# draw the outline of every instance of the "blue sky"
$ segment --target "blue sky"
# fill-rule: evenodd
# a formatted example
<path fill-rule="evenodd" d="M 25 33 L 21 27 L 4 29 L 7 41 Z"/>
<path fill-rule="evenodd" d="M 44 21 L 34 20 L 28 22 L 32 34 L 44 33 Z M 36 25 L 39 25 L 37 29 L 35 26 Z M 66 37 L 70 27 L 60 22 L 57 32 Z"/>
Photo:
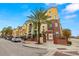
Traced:
<path fill-rule="evenodd" d="M 52 7 L 53 6 L 57 6 L 58 8 L 58 12 L 60 20 L 62 27 L 63 28 L 68 28 L 72 30 L 72 35 L 76 36 L 79 35 L 79 14 L 78 16 L 79 12 L 79 4 L 75 4 L 67 3 L 63 4 L 65 3 L 56 4 L 44 3 L 34 3 L 36 4 L 32 3 L 24 3 L 26 4 L 22 3 L 24 4 L 20 3 L 21 4 L 13 3 L 15 4 L 8 3 L 10 4 L 6 3 L 8 4 L 0 4 L 0 30 L 4 27 L 9 26 L 13 26 L 11 27 L 16 28 L 18 26 L 22 26 L 20 25 L 24 24 L 25 21 L 28 20 L 27 16 L 31 14 L 31 10 L 34 10 L 41 7 L 42 8 L 43 8 L 47 9 Z"/>

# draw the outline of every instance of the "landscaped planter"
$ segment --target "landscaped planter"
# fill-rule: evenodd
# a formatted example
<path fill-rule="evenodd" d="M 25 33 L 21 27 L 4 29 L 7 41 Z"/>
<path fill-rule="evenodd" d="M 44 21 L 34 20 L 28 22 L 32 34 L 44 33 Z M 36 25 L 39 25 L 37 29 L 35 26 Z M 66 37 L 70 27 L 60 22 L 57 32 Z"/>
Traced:
<path fill-rule="evenodd" d="M 60 39 L 56 38 L 58 39 L 55 38 L 54 40 L 54 44 L 56 44 L 67 45 L 68 42 L 67 39 Z"/>

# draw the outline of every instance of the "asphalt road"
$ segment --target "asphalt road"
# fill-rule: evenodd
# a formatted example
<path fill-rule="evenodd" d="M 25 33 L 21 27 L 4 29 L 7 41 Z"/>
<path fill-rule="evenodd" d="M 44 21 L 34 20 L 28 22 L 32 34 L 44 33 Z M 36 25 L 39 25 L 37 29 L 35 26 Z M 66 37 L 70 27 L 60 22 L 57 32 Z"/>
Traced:
<path fill-rule="evenodd" d="M 48 51 L 43 49 L 39 49 L 26 47 L 23 46 L 22 43 L 15 43 L 8 40 L 6 40 L 2 38 L 0 38 L 0 56 L 41 56 L 47 53 Z"/>

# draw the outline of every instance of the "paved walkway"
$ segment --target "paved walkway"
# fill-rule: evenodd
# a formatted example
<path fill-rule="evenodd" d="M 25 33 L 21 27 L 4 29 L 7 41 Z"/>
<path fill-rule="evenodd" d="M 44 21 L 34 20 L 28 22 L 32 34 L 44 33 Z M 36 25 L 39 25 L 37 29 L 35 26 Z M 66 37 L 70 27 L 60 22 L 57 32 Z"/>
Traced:
<path fill-rule="evenodd" d="M 49 52 L 46 54 L 44 55 L 51 56 L 75 56 L 79 55 L 78 51 L 79 53 L 79 40 L 77 39 L 72 39 L 71 37 L 70 41 L 72 41 L 72 45 L 71 46 L 59 45 L 53 44 L 53 41 L 47 41 L 47 43 L 41 44 L 40 45 L 38 44 L 35 43 L 37 42 L 29 41 L 30 42 L 26 41 L 25 44 L 23 44 L 23 46 L 30 47 L 43 49 L 47 49 Z"/>
<path fill-rule="evenodd" d="M 71 50 L 53 50 L 49 51 L 46 55 L 45 53 L 45 56 L 79 56 L 79 51 L 77 50 L 69 51 Z"/>

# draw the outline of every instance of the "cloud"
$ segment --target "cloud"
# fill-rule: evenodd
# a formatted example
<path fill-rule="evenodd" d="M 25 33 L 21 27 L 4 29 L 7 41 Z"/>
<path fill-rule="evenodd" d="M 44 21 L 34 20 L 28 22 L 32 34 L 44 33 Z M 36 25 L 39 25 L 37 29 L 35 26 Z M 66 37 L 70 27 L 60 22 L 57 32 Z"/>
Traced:
<path fill-rule="evenodd" d="M 74 17 L 78 16 L 74 14 L 72 15 L 66 15 L 65 18 L 66 19 L 76 18 Z"/>
<path fill-rule="evenodd" d="M 55 3 L 46 3 L 44 4 L 48 7 L 54 7 L 58 5 Z"/>
<path fill-rule="evenodd" d="M 45 3 L 46 6 L 53 6 L 62 5 L 66 3 Z"/>
<path fill-rule="evenodd" d="M 66 3 L 64 3 L 55 3 L 58 5 L 62 5 Z"/>
<path fill-rule="evenodd" d="M 79 4 L 78 3 L 72 4 L 74 3 L 67 5 L 66 7 L 63 11 L 70 13 L 75 13 L 73 12 L 79 11 Z"/>

